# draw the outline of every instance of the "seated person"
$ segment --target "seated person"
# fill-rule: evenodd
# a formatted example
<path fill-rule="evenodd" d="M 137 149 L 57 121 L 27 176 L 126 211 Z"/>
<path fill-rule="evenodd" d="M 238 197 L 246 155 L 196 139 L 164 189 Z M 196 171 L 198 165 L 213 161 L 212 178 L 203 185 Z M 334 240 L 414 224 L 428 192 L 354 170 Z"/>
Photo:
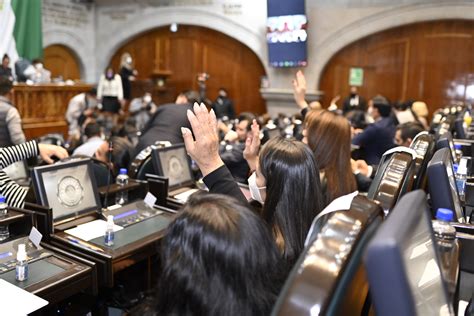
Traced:
<path fill-rule="evenodd" d="M 320 176 L 325 204 L 326 205 L 338 197 L 351 193 L 357 189 L 364 192 L 367 192 L 372 179 L 366 177 L 352 168 L 351 161 L 351 128 L 348 120 L 341 116 L 325 110 L 319 111 L 313 111 L 308 112 L 305 118 L 305 126 L 303 132 L 304 137 L 303 142 L 307 144 L 313 151 L 320 168 Z"/>
<path fill-rule="evenodd" d="M 36 59 L 32 61 L 32 65 L 31 65 L 24 71 L 24 75 L 30 80 L 35 83 L 50 83 L 51 81 L 51 72 L 48 70 L 44 68 L 43 62 L 39 59 Z"/>
<path fill-rule="evenodd" d="M 260 132 L 258 124 L 253 122 L 251 136 L 247 137 L 244 155 L 249 164 L 250 168 L 254 172 L 248 180 L 250 192 L 253 199 L 263 204 L 261 215 L 271 230 L 285 262 L 291 268 L 304 248 L 304 241 L 313 220 L 322 209 L 322 200 L 318 166 L 311 150 L 304 144 L 295 140 L 278 137 L 267 142 L 259 153 L 260 141 Z M 198 165 L 204 177 L 203 181 L 212 193 L 222 193 L 233 196 L 243 201 L 247 201 L 219 155 L 219 140 L 217 134 L 217 120 L 212 110 L 209 114 L 204 104 L 199 105 L 195 103 L 194 112 L 188 111 L 188 117 L 192 127 L 193 135 L 188 128 L 181 128 L 187 152 Z"/>
<path fill-rule="evenodd" d="M 163 270 L 159 280 L 156 299 L 151 300 L 147 311 L 139 311 L 141 315 L 269 315 L 284 281 L 284 268 L 276 245 L 268 228 L 263 220 L 249 208 L 247 204 L 227 196 L 215 194 L 198 193 L 191 196 L 184 208 L 169 226 L 165 237 L 162 243 L 161 260 L 163 264 Z"/>
<path fill-rule="evenodd" d="M 148 122 L 153 114 L 156 112 L 157 108 L 156 104 L 153 102 L 152 97 L 150 93 L 146 93 L 140 98 L 135 98 L 130 102 L 129 112 L 131 116 L 135 122 L 135 126 L 137 131 L 142 131 L 145 126 Z"/>
<path fill-rule="evenodd" d="M 92 116 L 97 106 L 97 90 L 93 88 L 87 92 L 81 93 L 73 97 L 69 102 L 65 117 L 68 123 L 68 134 L 70 139 L 79 138 L 81 133 L 81 127 L 87 118 Z"/>
<path fill-rule="evenodd" d="M 395 136 L 395 143 L 399 146 L 411 147 L 410 146 L 412 141 L 415 137 L 417 135 L 424 130 L 423 125 L 422 127 L 421 123 L 415 122 L 410 122 L 402 124 L 401 124 L 397 126 Z"/>
<path fill-rule="evenodd" d="M 92 157 L 95 153 L 99 147 L 104 141 L 102 135 L 101 128 L 98 123 L 94 122 L 89 122 L 91 123 L 87 124 L 84 130 L 84 134 L 86 141 L 81 145 L 74 150 L 73 155 L 82 155 Z"/>
<path fill-rule="evenodd" d="M 371 101 L 372 105 L 370 106 L 369 111 L 375 122 L 369 125 L 360 133 L 354 136 L 352 140 L 352 144 L 360 146 L 360 148 L 364 150 L 364 160 L 369 164 L 378 164 L 385 151 L 394 147 L 393 141 L 396 128 L 391 107 L 387 99 L 382 96 L 376 96 Z"/>
<path fill-rule="evenodd" d="M 45 162 L 50 164 L 54 162 L 52 157 L 59 159 L 67 158 L 68 154 L 64 148 L 58 146 L 46 144 L 39 144 L 35 141 L 30 141 L 22 144 L 9 147 L 0 148 L 0 194 L 5 196 L 7 205 L 13 207 L 22 208 L 24 204 L 26 196 L 28 192 L 28 188 L 23 187 L 18 184 L 9 178 L 3 170 L 3 169 L 15 162 L 23 160 L 40 155 Z"/>
<path fill-rule="evenodd" d="M 246 184 L 250 169 L 243 155 L 245 147 L 245 142 L 248 135 L 251 131 L 251 126 L 256 117 L 253 113 L 245 112 L 239 115 L 237 125 L 236 123 L 235 131 L 227 129 L 224 138 L 224 143 L 220 144 L 219 153 L 221 158 L 237 182 Z M 222 128 L 228 128 L 224 124 Z"/>
<path fill-rule="evenodd" d="M 131 162 L 131 157 L 132 147 L 131 143 L 124 138 L 115 136 L 111 137 L 110 141 L 103 141 L 95 153 L 95 158 L 100 161 L 108 165 L 114 177 L 118 175 L 120 169 L 124 168 L 128 169 Z M 109 143 L 112 143 L 112 152 L 109 152 Z M 99 183 L 98 186 L 102 186 Z"/>

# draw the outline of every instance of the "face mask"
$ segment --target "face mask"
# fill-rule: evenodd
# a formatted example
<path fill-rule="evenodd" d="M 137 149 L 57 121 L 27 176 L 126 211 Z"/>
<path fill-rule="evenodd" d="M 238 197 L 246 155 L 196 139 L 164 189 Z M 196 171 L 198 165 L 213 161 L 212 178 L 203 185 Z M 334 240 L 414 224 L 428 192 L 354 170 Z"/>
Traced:
<path fill-rule="evenodd" d="M 42 70 L 43 68 L 43 64 L 41 63 L 39 63 L 35 65 L 35 68 L 38 70 Z"/>
<path fill-rule="evenodd" d="M 256 181 L 256 174 L 254 171 L 251 176 L 248 179 L 249 188 L 251 197 L 252 199 L 257 201 L 263 204 L 264 202 L 261 196 L 260 191 L 262 189 L 266 189 L 266 186 L 262 187 L 258 187 Z"/>
<path fill-rule="evenodd" d="M 147 96 L 149 95 L 145 96 L 144 96 L 143 100 L 145 104 L 147 104 L 151 102 L 152 100 L 151 96 Z"/>
<path fill-rule="evenodd" d="M 108 79 L 112 79 L 114 75 L 112 72 L 107 72 L 106 76 Z"/>
<path fill-rule="evenodd" d="M 133 63 L 132 62 L 132 58 L 131 57 L 127 57 L 126 59 L 126 63 L 129 64 Z"/>

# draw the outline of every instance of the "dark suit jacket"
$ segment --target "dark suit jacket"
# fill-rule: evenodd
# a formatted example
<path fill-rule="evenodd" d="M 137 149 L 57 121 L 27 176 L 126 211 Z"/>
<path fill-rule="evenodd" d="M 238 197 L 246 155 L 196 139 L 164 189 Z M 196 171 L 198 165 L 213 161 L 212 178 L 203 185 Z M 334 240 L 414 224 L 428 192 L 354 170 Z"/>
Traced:
<path fill-rule="evenodd" d="M 203 178 L 203 180 L 206 185 L 211 193 L 216 193 L 231 196 L 245 203 L 249 203 L 247 200 L 234 179 L 231 174 L 228 168 L 224 165 L 219 168 L 215 170 Z"/>
<path fill-rule="evenodd" d="M 239 142 L 238 143 L 226 145 L 221 145 L 219 151 L 220 156 L 223 161 L 237 182 L 246 184 L 249 173 L 249 167 L 247 162 L 243 156 L 243 152 L 245 148 L 245 143 Z"/>
<path fill-rule="evenodd" d="M 176 104 L 172 103 L 159 106 L 157 110 L 153 115 L 143 130 L 135 151 L 137 154 L 139 152 L 148 146 L 153 144 L 157 141 L 168 141 L 173 144 L 182 143 L 184 142 L 181 131 L 181 127 L 186 127 L 191 129 L 191 127 L 186 114 L 188 109 L 192 110 L 192 104 Z"/>
<path fill-rule="evenodd" d="M 365 99 L 359 95 L 358 97 L 359 99 L 359 101 L 358 105 L 355 106 L 351 106 L 350 102 L 352 98 L 350 96 L 344 99 L 343 104 L 343 113 L 345 114 L 350 111 L 355 110 L 361 110 L 365 112 L 367 109 L 367 103 Z"/>
<path fill-rule="evenodd" d="M 385 151 L 394 147 L 393 141 L 396 129 L 394 120 L 391 116 L 382 119 L 370 125 L 361 133 L 355 136 L 352 141 L 352 144 L 360 146 L 364 151 L 364 158 L 368 164 L 378 164 Z"/>

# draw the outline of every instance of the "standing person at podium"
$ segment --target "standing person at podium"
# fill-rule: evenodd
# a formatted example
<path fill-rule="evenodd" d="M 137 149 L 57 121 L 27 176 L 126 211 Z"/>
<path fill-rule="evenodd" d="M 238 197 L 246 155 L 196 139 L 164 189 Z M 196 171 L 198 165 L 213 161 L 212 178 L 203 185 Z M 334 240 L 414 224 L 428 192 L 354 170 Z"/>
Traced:
<path fill-rule="evenodd" d="M 0 147 L 4 147 L 26 142 L 26 139 L 22 129 L 20 114 L 13 104 L 11 100 L 13 92 L 13 87 L 12 83 L 8 77 L 0 77 Z"/>
<path fill-rule="evenodd" d="M 105 117 L 105 124 L 106 134 L 108 135 L 113 126 L 117 123 L 119 114 L 122 110 L 122 103 L 124 98 L 123 93 L 122 81 L 120 75 L 116 74 L 115 73 L 112 67 L 108 66 L 104 74 L 101 75 L 98 86 L 97 93 L 97 97 L 101 102 L 102 106 L 101 110 Z"/>
<path fill-rule="evenodd" d="M 130 54 L 127 52 L 121 55 L 121 61 L 119 73 L 122 81 L 123 96 L 126 101 L 131 101 L 131 81 L 135 80 L 138 74 L 137 70 L 133 66 L 133 60 Z"/>

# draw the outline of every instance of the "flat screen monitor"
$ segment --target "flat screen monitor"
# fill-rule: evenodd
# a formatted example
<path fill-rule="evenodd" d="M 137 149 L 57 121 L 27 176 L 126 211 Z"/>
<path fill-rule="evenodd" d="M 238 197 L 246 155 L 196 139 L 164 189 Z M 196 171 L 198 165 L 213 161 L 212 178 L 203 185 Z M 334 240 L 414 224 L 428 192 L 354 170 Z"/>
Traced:
<path fill-rule="evenodd" d="M 37 167 L 33 169 L 33 180 L 36 196 L 39 203 L 44 206 L 52 208 L 53 216 L 53 221 L 60 221 L 66 219 L 75 217 L 81 214 L 96 210 L 100 207 L 100 201 L 96 183 L 93 175 L 92 162 L 90 159 L 83 159 L 57 163 L 52 165 Z"/>
<path fill-rule="evenodd" d="M 425 194 L 421 189 L 408 193 L 402 197 L 386 220 L 379 229 L 368 245 L 365 259 L 371 295 L 377 315 L 407 315 L 448 315 L 452 308 L 449 302 L 445 285 L 442 278 L 434 240 L 430 217 Z"/>
<path fill-rule="evenodd" d="M 267 0 L 268 15 L 267 22 L 267 39 L 269 55 L 269 62 L 272 67 L 301 67 L 307 65 L 307 17 L 305 13 L 305 0 L 299 0 L 283 1 L 279 0 Z"/>
<path fill-rule="evenodd" d="M 182 187 L 190 186 L 194 184 L 193 174 L 191 170 L 190 163 L 184 144 L 179 144 L 168 147 L 153 149 L 152 153 L 153 165 L 158 175 L 166 177 L 169 179 L 169 186 L 170 190 Z"/>
<path fill-rule="evenodd" d="M 433 212 L 440 208 L 447 208 L 453 210 L 455 214 L 456 220 L 462 223 L 465 222 L 465 217 L 460 202 L 455 180 L 450 150 L 447 148 L 443 148 L 437 151 L 436 151 L 428 165 L 427 169 L 428 185 Z"/>

